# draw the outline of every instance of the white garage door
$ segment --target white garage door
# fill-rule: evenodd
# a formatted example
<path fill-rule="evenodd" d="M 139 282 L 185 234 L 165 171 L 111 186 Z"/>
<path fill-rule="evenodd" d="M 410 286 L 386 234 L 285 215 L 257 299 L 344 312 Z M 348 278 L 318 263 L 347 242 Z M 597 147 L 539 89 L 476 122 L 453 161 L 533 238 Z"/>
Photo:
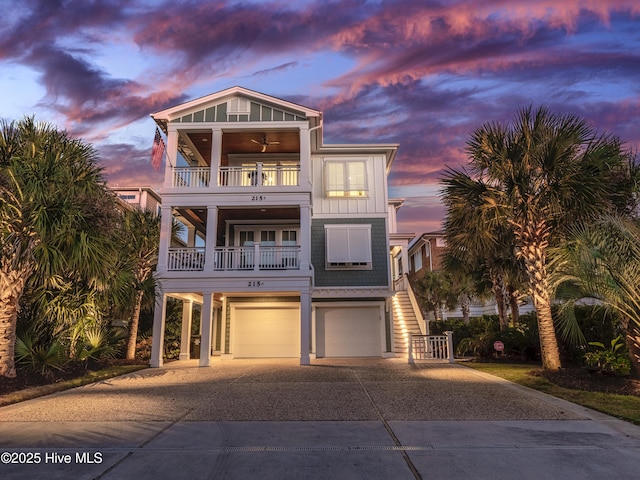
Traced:
<path fill-rule="evenodd" d="M 379 307 L 318 307 L 316 311 L 317 339 L 317 356 L 322 357 L 355 357 L 382 356 L 382 322 Z"/>
<path fill-rule="evenodd" d="M 259 357 L 299 357 L 300 347 L 299 310 L 297 306 L 288 308 L 278 307 L 271 308 L 238 306 L 234 310 L 234 315 L 232 319 L 233 331 L 233 351 L 234 357 L 254 358 Z"/>

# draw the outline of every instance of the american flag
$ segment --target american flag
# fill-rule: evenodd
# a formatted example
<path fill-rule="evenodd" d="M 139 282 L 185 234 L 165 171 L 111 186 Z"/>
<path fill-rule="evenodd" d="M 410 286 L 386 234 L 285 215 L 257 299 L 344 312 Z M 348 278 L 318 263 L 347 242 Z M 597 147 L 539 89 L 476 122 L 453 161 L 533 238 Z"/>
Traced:
<path fill-rule="evenodd" d="M 161 165 L 163 156 L 165 149 L 165 144 L 161 136 L 159 129 L 156 126 L 155 136 L 152 149 L 151 160 L 151 164 L 156 170 L 160 170 Z"/>

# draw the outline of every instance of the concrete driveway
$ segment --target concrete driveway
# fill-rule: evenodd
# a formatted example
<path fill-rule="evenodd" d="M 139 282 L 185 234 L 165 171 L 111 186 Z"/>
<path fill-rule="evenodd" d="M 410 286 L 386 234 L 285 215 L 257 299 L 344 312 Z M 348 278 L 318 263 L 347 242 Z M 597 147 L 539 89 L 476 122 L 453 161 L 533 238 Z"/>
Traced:
<path fill-rule="evenodd" d="M 633 479 L 640 464 L 640 428 L 459 365 L 446 364 L 410 366 L 400 359 L 318 359 L 310 366 L 299 366 L 296 360 L 216 360 L 210 368 L 198 368 L 194 362 L 173 363 L 0 409 L 0 478 L 149 479 L 201 478 L 206 479 L 338 479 L 342 478 L 385 479 L 532 479 L 549 478 L 584 479 L 623 476 Z"/>

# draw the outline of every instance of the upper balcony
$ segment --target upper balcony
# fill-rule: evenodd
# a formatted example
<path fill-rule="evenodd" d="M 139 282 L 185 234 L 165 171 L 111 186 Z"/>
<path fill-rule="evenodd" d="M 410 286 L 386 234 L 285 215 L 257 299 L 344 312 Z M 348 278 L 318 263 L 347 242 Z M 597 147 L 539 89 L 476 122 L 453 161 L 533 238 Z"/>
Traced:
<path fill-rule="evenodd" d="M 309 184 L 310 154 L 308 143 L 308 132 L 294 129 L 277 129 L 256 131 L 254 126 L 242 131 L 238 128 L 214 130 L 184 128 L 176 126 L 169 131 L 169 140 L 164 188 L 180 192 L 225 189 L 261 188 L 296 187 Z"/>

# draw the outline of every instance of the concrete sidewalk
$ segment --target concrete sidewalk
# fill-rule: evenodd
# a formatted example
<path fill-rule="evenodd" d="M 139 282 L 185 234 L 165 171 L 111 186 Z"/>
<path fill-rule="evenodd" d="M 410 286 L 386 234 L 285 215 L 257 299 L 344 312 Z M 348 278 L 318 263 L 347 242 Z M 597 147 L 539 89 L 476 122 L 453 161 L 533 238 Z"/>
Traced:
<path fill-rule="evenodd" d="M 607 478 L 623 475 L 633 479 L 640 464 L 640 428 L 458 365 L 421 365 L 413 368 L 400 359 L 316 360 L 312 366 L 300 367 L 295 360 L 237 360 L 214 363 L 211 368 L 199 368 L 190 362 L 174 363 L 0 409 L 0 478 L 174 479 L 178 478 L 237 479 L 337 478 L 398 479 L 429 478 L 450 479 Z"/>

